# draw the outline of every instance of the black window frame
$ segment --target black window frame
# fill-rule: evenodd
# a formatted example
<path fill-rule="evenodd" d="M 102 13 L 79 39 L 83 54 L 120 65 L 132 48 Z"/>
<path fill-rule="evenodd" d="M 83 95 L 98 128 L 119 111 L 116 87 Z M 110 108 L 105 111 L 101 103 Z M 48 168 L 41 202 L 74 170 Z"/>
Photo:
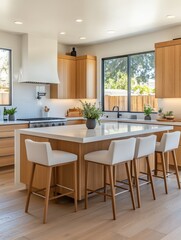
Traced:
<path fill-rule="evenodd" d="M 128 111 L 121 111 L 120 109 L 120 112 L 127 113 L 143 113 L 143 111 L 141 112 L 131 111 L 131 91 L 130 74 L 130 63 L 129 59 L 131 55 L 132 56 L 141 54 L 154 53 L 155 55 L 155 51 L 154 50 L 150 50 L 150 51 L 141 52 L 129 54 L 116 56 L 108 57 L 104 58 L 103 57 L 101 62 L 102 64 L 101 70 L 102 74 L 101 89 L 101 102 L 103 111 L 110 112 L 114 112 L 110 110 L 105 110 L 104 107 L 104 92 L 105 94 L 104 87 L 104 61 L 107 60 L 111 59 L 122 58 L 127 57 L 127 61 L 128 77 Z M 152 112 L 155 113 L 157 112 Z"/>
<path fill-rule="evenodd" d="M 7 48 L 4 48 L 0 47 L 0 50 L 4 50 L 9 51 L 9 55 L 10 63 L 9 67 L 10 69 L 10 78 L 9 93 L 9 104 L 0 104 L 0 106 L 11 106 L 12 104 L 12 50 Z"/>

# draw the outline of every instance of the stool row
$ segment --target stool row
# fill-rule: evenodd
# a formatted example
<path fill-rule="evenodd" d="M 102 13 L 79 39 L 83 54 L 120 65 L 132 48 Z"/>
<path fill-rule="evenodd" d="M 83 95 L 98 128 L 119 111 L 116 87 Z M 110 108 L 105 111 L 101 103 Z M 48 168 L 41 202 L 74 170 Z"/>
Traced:
<path fill-rule="evenodd" d="M 116 220 L 116 207 L 115 198 L 114 197 L 126 191 L 116 193 L 116 190 L 123 187 L 117 184 L 115 171 L 117 164 L 125 164 L 129 188 L 132 204 L 134 211 L 136 208 L 133 187 L 133 179 L 136 187 L 137 199 L 138 207 L 141 208 L 140 188 L 139 177 L 137 165 L 138 161 L 142 158 L 146 158 L 148 180 L 146 183 L 150 182 L 154 201 L 156 198 L 151 167 L 150 168 L 151 155 L 155 154 L 155 175 L 156 177 L 158 172 L 157 165 L 157 154 L 161 154 L 161 161 L 166 195 L 168 193 L 167 180 L 167 174 L 164 154 L 168 152 L 172 152 L 177 180 L 179 190 L 180 189 L 180 185 L 177 161 L 175 151 L 178 147 L 180 139 L 180 131 L 170 133 L 164 133 L 160 142 L 156 142 L 156 136 L 154 135 L 144 137 L 132 138 L 121 140 L 114 140 L 111 142 L 108 150 L 102 150 L 89 153 L 84 156 L 85 162 L 85 209 L 88 205 L 88 192 L 93 192 L 104 195 L 104 201 L 108 197 L 110 197 L 112 201 L 112 205 L 113 219 Z M 32 193 L 45 198 L 43 223 L 47 223 L 48 201 L 54 199 L 70 194 L 74 194 L 75 211 L 77 211 L 77 155 L 68 152 L 57 150 L 52 150 L 51 146 L 49 142 L 36 142 L 26 138 L 25 143 L 26 145 L 27 159 L 32 162 L 32 167 L 31 176 L 29 181 L 28 194 L 26 203 L 25 212 L 28 212 L 30 198 Z M 104 166 L 104 185 L 103 192 L 88 188 L 88 175 L 89 163 L 98 164 Z M 73 164 L 74 168 L 74 185 L 73 189 L 57 184 L 57 174 L 56 167 L 58 167 L 67 164 Z M 36 192 L 32 190 L 32 186 L 36 165 L 40 165 L 48 168 L 46 188 L 41 190 L 45 190 L 45 195 L 40 194 L 40 190 Z M 56 190 L 58 186 L 69 191 L 64 194 L 58 194 Z M 50 197 L 50 189 L 54 186 L 54 193 L 53 197 Z M 52 172 L 54 169 L 54 185 L 51 185 Z M 109 184 L 106 183 L 107 175 L 107 171 L 109 176 Z M 110 185 L 110 194 L 107 190 L 107 185 Z"/>

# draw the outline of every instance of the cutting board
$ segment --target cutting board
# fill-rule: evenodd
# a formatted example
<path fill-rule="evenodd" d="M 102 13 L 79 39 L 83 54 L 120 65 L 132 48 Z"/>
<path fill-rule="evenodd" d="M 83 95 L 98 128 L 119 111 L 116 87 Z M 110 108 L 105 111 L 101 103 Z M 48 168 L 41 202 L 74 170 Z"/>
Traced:
<path fill-rule="evenodd" d="M 167 119 L 156 119 L 157 121 L 166 122 L 181 122 L 181 119 L 175 119 L 171 120 Z"/>

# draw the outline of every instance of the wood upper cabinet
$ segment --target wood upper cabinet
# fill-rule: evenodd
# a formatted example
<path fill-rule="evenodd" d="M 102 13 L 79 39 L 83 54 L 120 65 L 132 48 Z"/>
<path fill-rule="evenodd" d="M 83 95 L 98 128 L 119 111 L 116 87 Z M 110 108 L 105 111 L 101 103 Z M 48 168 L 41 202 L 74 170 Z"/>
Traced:
<path fill-rule="evenodd" d="M 66 55 L 60 55 L 58 58 L 58 72 L 60 83 L 58 84 L 51 84 L 50 87 L 50 98 L 62 99 L 91 98 L 96 98 L 96 57 L 87 55 L 86 56 L 74 57 Z"/>
<path fill-rule="evenodd" d="M 169 41 L 155 44 L 155 61 L 156 81 L 156 97 L 159 98 L 180 98 L 181 96 L 181 40 L 171 40 L 173 41 Z"/>
<path fill-rule="evenodd" d="M 59 84 L 51 84 L 50 87 L 50 98 L 67 99 L 75 99 L 76 97 L 76 58 L 71 56 L 65 55 L 60 55 L 58 58 L 58 74 L 60 82 Z"/>
<path fill-rule="evenodd" d="M 97 97 L 96 90 L 96 75 L 97 75 L 96 71 L 97 61 L 95 56 L 86 55 L 84 56 L 77 57 L 76 64 L 77 70 L 76 89 L 76 94 L 77 98 L 91 98 L 93 99 Z"/>

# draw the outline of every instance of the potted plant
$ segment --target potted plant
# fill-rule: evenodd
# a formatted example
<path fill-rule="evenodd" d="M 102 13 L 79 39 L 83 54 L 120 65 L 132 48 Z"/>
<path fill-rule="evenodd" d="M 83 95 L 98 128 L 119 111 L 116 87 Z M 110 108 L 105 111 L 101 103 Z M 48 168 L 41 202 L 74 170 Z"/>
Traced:
<path fill-rule="evenodd" d="M 100 118 L 102 115 L 102 109 L 96 107 L 96 103 L 92 104 L 85 101 L 86 102 L 83 102 L 80 100 L 81 103 L 83 108 L 82 113 L 83 113 L 83 117 L 87 119 L 86 124 L 87 128 L 90 129 L 94 129 L 96 125 L 96 122 L 97 120 L 100 125 Z"/>
<path fill-rule="evenodd" d="M 7 114 L 9 114 L 9 121 L 14 121 L 15 119 L 15 114 L 17 111 L 17 107 L 9 109 L 6 110 Z"/>
<path fill-rule="evenodd" d="M 169 111 L 165 113 L 165 118 L 169 120 L 173 120 L 174 118 L 174 116 L 173 111 Z"/>
<path fill-rule="evenodd" d="M 150 105 L 144 105 L 144 112 L 145 118 L 143 119 L 147 120 L 151 120 L 151 118 L 150 114 L 152 113 L 153 109 Z"/>

